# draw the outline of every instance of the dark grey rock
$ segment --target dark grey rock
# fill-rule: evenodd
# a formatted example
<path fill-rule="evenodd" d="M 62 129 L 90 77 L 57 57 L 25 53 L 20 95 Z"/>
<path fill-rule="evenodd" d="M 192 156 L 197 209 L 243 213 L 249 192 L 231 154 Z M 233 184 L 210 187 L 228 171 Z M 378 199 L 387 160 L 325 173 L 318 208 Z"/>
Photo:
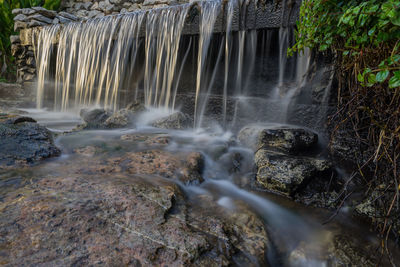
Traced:
<path fill-rule="evenodd" d="M 101 11 L 95 10 L 91 10 L 90 12 L 89 10 L 88 16 L 87 14 L 88 18 L 94 18 L 100 15 L 101 15 L 105 16 L 104 15 Z"/>
<path fill-rule="evenodd" d="M 185 129 L 193 127 L 193 121 L 190 116 L 178 111 L 179 112 L 175 112 L 172 114 L 154 121 L 151 125 L 158 128 L 169 129 Z"/>
<path fill-rule="evenodd" d="M 24 29 L 28 27 L 28 23 L 20 21 L 16 21 L 14 24 L 14 31 L 21 31 L 19 30 Z"/>
<path fill-rule="evenodd" d="M 95 109 L 91 110 L 87 109 L 83 109 L 80 111 L 80 115 L 86 124 L 84 128 L 103 128 L 106 121 L 112 114 L 110 111 L 102 109 Z"/>
<path fill-rule="evenodd" d="M 22 10 L 23 9 L 18 8 L 17 9 L 13 9 L 12 12 L 13 15 L 16 15 L 21 14 Z"/>
<path fill-rule="evenodd" d="M 16 44 L 20 43 L 20 39 L 19 35 L 11 35 L 10 38 L 11 44 Z"/>
<path fill-rule="evenodd" d="M 53 139 L 51 133 L 46 128 L 35 123 L 33 119 L 25 117 L 17 117 L 2 123 L 0 123 L 0 165 L 7 166 L 18 164 L 32 164 L 46 158 L 57 156 L 60 154 L 60 150 L 54 145 Z"/>
<path fill-rule="evenodd" d="M 57 15 L 56 19 L 57 19 L 60 21 L 58 22 L 64 24 L 69 23 L 73 21 L 69 19 L 61 16 Z"/>
<path fill-rule="evenodd" d="M 30 28 L 32 27 L 45 26 L 48 24 L 40 21 L 35 20 L 31 20 L 28 24 L 29 29 Z"/>
<path fill-rule="evenodd" d="M 32 7 L 32 9 L 40 14 L 49 18 L 53 18 L 52 19 L 56 17 L 57 13 L 57 12 L 52 10 L 48 10 L 42 7 Z"/>
<path fill-rule="evenodd" d="M 36 76 L 36 75 L 28 73 L 27 73 L 23 75 L 23 80 L 26 81 L 32 81 Z"/>
<path fill-rule="evenodd" d="M 127 105 L 126 108 L 126 109 L 131 111 L 134 112 L 141 112 L 146 110 L 146 108 L 144 104 L 140 102 L 135 101 L 137 102 L 132 102 Z"/>
<path fill-rule="evenodd" d="M 133 117 L 135 113 L 127 109 L 122 109 L 112 114 L 104 123 L 104 127 L 107 128 L 121 128 L 126 127 L 132 125 L 133 121 Z"/>
<path fill-rule="evenodd" d="M 330 162 L 326 160 L 303 157 L 296 156 L 296 157 L 269 151 L 265 149 L 259 149 L 255 155 L 255 162 L 257 169 L 257 173 L 256 178 L 258 183 L 268 190 L 292 197 L 299 189 L 303 188 L 314 179 L 321 179 L 321 176 L 327 176 L 327 171 L 331 170 L 332 166 Z"/>
<path fill-rule="evenodd" d="M 26 64 L 29 66 L 35 66 L 36 65 L 34 57 L 28 57 L 26 60 Z"/>
<path fill-rule="evenodd" d="M 13 15 L 17 15 L 21 14 L 26 15 L 30 15 L 35 13 L 35 10 L 34 10 L 30 8 L 25 8 L 21 9 L 13 9 L 12 12 Z"/>
<path fill-rule="evenodd" d="M 65 18 L 75 21 L 79 20 L 78 17 L 75 16 L 69 13 L 62 11 L 58 13 L 59 15 Z"/>
<path fill-rule="evenodd" d="M 254 124 L 245 127 L 239 132 L 238 137 L 239 141 L 244 145 L 256 151 L 263 148 L 293 154 L 297 154 L 300 152 L 314 148 L 318 140 L 318 135 L 310 131 L 300 128 L 291 128 L 287 127 L 258 125 Z"/>
<path fill-rule="evenodd" d="M 53 21 L 53 19 L 46 17 L 40 14 L 34 14 L 36 15 L 29 16 L 28 19 L 33 19 L 47 24 L 51 24 Z"/>
<path fill-rule="evenodd" d="M 22 14 L 20 14 L 16 15 L 13 19 L 15 21 L 19 21 L 26 22 L 28 17 L 26 15 Z"/>

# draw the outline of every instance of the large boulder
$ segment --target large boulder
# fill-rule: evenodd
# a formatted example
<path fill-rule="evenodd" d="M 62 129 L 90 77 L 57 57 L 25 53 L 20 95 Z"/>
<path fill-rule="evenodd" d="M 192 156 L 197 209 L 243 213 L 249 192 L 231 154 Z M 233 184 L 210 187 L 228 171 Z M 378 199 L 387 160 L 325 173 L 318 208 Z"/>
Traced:
<path fill-rule="evenodd" d="M 193 127 L 193 122 L 192 118 L 188 115 L 181 112 L 177 111 L 165 117 L 155 120 L 151 125 L 158 128 L 169 129 L 177 129 L 179 130 L 191 128 Z"/>
<path fill-rule="evenodd" d="M 300 128 L 293 128 L 278 126 L 259 125 L 255 124 L 244 127 L 241 129 L 238 135 L 239 142 L 244 145 L 256 151 L 260 149 L 268 149 L 293 154 L 297 154 L 303 151 L 313 149 L 318 141 L 318 135 L 308 130 Z"/>
<path fill-rule="evenodd" d="M 81 117 L 85 123 L 85 124 L 84 128 L 88 129 L 92 128 L 96 129 L 99 128 L 103 128 L 106 121 L 112 114 L 112 112 L 104 109 L 83 109 L 79 112 Z"/>
<path fill-rule="evenodd" d="M 289 196 L 293 196 L 299 189 L 303 188 L 313 179 L 321 179 L 321 176 L 326 176 L 327 172 L 331 170 L 332 166 L 329 161 L 325 160 L 305 157 L 295 157 L 279 153 L 271 152 L 265 149 L 259 149 L 255 155 L 255 162 L 257 169 L 256 179 L 258 183 L 268 190 Z"/>
<path fill-rule="evenodd" d="M 3 264 L 12 266 L 31 265 L 71 265 L 90 266 L 94 265 L 117 266 L 227 266 L 239 263 L 245 266 L 266 266 L 265 256 L 268 252 L 269 242 L 263 222 L 249 208 L 237 205 L 234 211 L 228 210 L 218 205 L 211 196 L 201 195 L 192 201 L 184 196 L 178 185 L 172 181 L 161 178 L 156 175 L 128 174 L 122 168 L 112 173 L 99 171 L 94 174 L 82 169 L 93 164 L 108 164 L 102 158 L 95 155 L 91 157 L 77 155 L 71 162 L 54 165 L 54 171 L 57 175 L 44 177 L 17 190 L 5 194 L 0 207 L 2 214 L 0 218 L 0 245 L 2 249 L 0 260 Z"/>
<path fill-rule="evenodd" d="M 146 110 L 145 106 L 141 103 L 137 102 L 133 102 L 129 104 L 128 103 L 127 107 L 113 112 L 109 110 L 101 109 L 81 109 L 80 114 L 85 123 L 79 128 L 88 129 L 103 129 L 122 128 L 130 126 L 134 124 L 135 115 Z"/>
<path fill-rule="evenodd" d="M 15 116 L 11 117 L 4 115 L 0 118 L 0 166 L 8 166 L 16 164 L 21 164 L 23 165 L 36 163 L 43 159 L 60 155 L 60 151 L 54 144 L 52 134 L 44 127 L 36 123 L 32 118 Z"/>

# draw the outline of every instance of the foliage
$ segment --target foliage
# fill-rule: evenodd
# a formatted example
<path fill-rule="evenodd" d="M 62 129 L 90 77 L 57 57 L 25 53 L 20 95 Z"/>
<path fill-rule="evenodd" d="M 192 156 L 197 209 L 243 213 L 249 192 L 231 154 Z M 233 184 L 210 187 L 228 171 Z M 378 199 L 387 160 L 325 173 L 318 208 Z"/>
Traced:
<path fill-rule="evenodd" d="M 385 217 L 379 221 L 378 226 L 382 234 L 389 232 L 400 213 L 399 205 L 400 199 L 399 189 L 400 177 L 400 50 L 400 0 L 303 0 L 296 32 L 296 43 L 288 52 L 302 51 L 306 47 L 313 48 L 324 53 L 333 53 L 335 58 L 338 82 L 338 112 L 331 118 L 335 125 L 334 137 L 338 132 L 351 132 L 352 139 L 357 141 L 365 151 L 360 152 L 369 155 L 366 159 L 358 158 L 359 173 L 367 186 L 367 192 L 378 186 L 383 184 L 387 186 L 386 192 L 373 203 L 379 211 L 384 211 Z M 370 169 L 370 177 L 366 177 L 366 169 Z"/>
<path fill-rule="evenodd" d="M 10 36 L 17 34 L 14 30 L 14 24 L 12 10 L 18 8 L 27 8 L 37 6 L 43 6 L 48 9 L 52 9 L 54 10 L 58 9 L 60 4 L 60 0 L 0 0 L 0 78 L 4 80 L 5 79 L 10 79 L 10 77 L 15 76 L 15 68 L 13 64 L 15 59 L 11 55 L 11 49 Z"/>
<path fill-rule="evenodd" d="M 378 83 L 384 83 L 389 79 L 389 88 L 395 88 L 400 86 L 400 44 L 398 41 L 400 38 L 400 0 L 370 0 L 366 1 L 358 0 L 345 1 L 331 0 L 304 0 L 300 12 L 300 19 L 298 22 L 297 43 L 288 53 L 298 50 L 302 50 L 306 47 L 318 48 L 321 52 L 330 48 L 341 53 L 346 61 L 353 61 L 359 63 L 361 67 L 366 67 L 357 74 L 358 81 L 364 86 L 370 87 Z M 383 48 L 388 48 L 392 49 L 387 57 L 380 61 L 365 61 L 365 57 L 372 56 L 375 50 L 380 50 Z"/>

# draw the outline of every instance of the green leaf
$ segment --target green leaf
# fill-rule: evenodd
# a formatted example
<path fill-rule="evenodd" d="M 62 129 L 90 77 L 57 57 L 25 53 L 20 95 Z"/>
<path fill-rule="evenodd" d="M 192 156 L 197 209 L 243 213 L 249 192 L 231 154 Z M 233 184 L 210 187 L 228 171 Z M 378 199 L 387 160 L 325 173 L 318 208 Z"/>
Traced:
<path fill-rule="evenodd" d="M 390 19 L 391 23 L 397 26 L 400 26 L 400 15 L 398 11 L 397 14 Z"/>
<path fill-rule="evenodd" d="M 385 71 L 381 71 L 377 73 L 376 77 L 376 81 L 380 83 L 384 82 L 387 78 L 389 74 L 389 70 L 383 70 Z"/>
<path fill-rule="evenodd" d="M 375 74 L 370 73 L 368 76 L 368 86 L 371 86 L 376 83 L 376 78 Z"/>
<path fill-rule="evenodd" d="M 393 4 L 388 1 L 384 3 L 383 3 L 381 8 L 383 12 L 388 13 L 394 9 L 394 8 Z"/>
<path fill-rule="evenodd" d="M 396 71 L 389 81 L 389 88 L 393 88 L 400 87 L 400 71 Z"/>
<path fill-rule="evenodd" d="M 364 82 L 364 75 L 360 73 L 357 75 L 357 77 L 358 81 L 362 83 Z"/>
<path fill-rule="evenodd" d="M 322 44 L 324 45 L 321 45 L 319 49 L 320 51 L 324 51 L 328 49 L 328 45 L 326 44 Z"/>
<path fill-rule="evenodd" d="M 376 31 L 376 27 L 371 28 L 368 32 L 368 36 L 372 36 L 375 32 Z"/>

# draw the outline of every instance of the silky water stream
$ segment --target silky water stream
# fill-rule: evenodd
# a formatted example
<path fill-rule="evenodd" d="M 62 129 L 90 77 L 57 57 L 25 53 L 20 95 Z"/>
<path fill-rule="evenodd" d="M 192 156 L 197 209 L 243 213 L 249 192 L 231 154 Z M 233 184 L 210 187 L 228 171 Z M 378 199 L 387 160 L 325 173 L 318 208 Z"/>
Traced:
<path fill-rule="evenodd" d="M 253 265 L 286 266 L 336 266 L 342 261 L 336 258 L 338 248 L 337 237 L 346 237 L 356 247 L 365 248 L 365 253 L 378 253 L 379 242 L 363 223 L 348 218 L 345 207 L 329 224 L 322 224 L 332 215 L 332 211 L 308 207 L 258 189 L 254 181 L 254 151 L 241 145 L 236 138 L 239 129 L 251 123 L 260 123 L 273 127 L 290 125 L 290 108 L 299 100 L 311 62 L 310 51 L 287 59 L 286 50 L 292 44 L 293 28 L 283 26 L 279 29 L 245 30 L 232 31 L 231 23 L 234 6 L 242 4 L 230 1 L 224 4 L 218 1 L 205 1 L 165 8 L 135 12 L 65 25 L 45 27 L 34 36 L 38 69 L 37 109 L 22 109 L 56 134 L 55 143 L 63 151 L 60 157 L 43 163 L 30 169 L 2 173 L 2 193 L 25 186 L 45 177 L 72 177 L 78 173 L 88 180 L 105 172 L 111 181 L 129 168 L 124 161 L 124 156 L 155 150 L 175 155 L 185 152 L 199 152 L 204 159 L 201 181 L 186 182 L 173 180 L 184 193 L 188 201 L 195 206 L 202 197 L 211 198 L 216 204 L 228 212 L 235 212 L 243 203 L 262 220 L 268 234 L 269 245 L 264 261 L 249 259 Z M 82 122 L 78 114 L 81 108 L 103 107 L 116 110 L 133 101 L 141 101 L 148 109 L 136 116 L 134 126 L 116 129 L 70 131 Z M 179 109 L 193 117 L 193 128 L 184 130 L 166 130 L 151 126 L 153 121 Z M 181 32 L 194 4 L 199 10 L 199 34 L 183 36 Z M 225 29 L 223 33 L 213 33 L 214 24 L 222 8 L 227 12 Z M 146 179 L 171 179 L 156 171 L 151 175 L 146 175 Z M 315 123 L 304 123 L 302 127 L 320 127 Z M 88 191 L 87 197 L 95 199 L 96 192 Z M 111 165 L 103 164 L 114 158 L 119 158 Z M 58 46 L 52 45 L 52 40 L 58 36 Z M 325 144 L 321 141 L 320 148 L 322 156 Z M 238 260 L 232 264 L 243 265 Z M 330 95 L 328 90 L 323 95 Z"/>

